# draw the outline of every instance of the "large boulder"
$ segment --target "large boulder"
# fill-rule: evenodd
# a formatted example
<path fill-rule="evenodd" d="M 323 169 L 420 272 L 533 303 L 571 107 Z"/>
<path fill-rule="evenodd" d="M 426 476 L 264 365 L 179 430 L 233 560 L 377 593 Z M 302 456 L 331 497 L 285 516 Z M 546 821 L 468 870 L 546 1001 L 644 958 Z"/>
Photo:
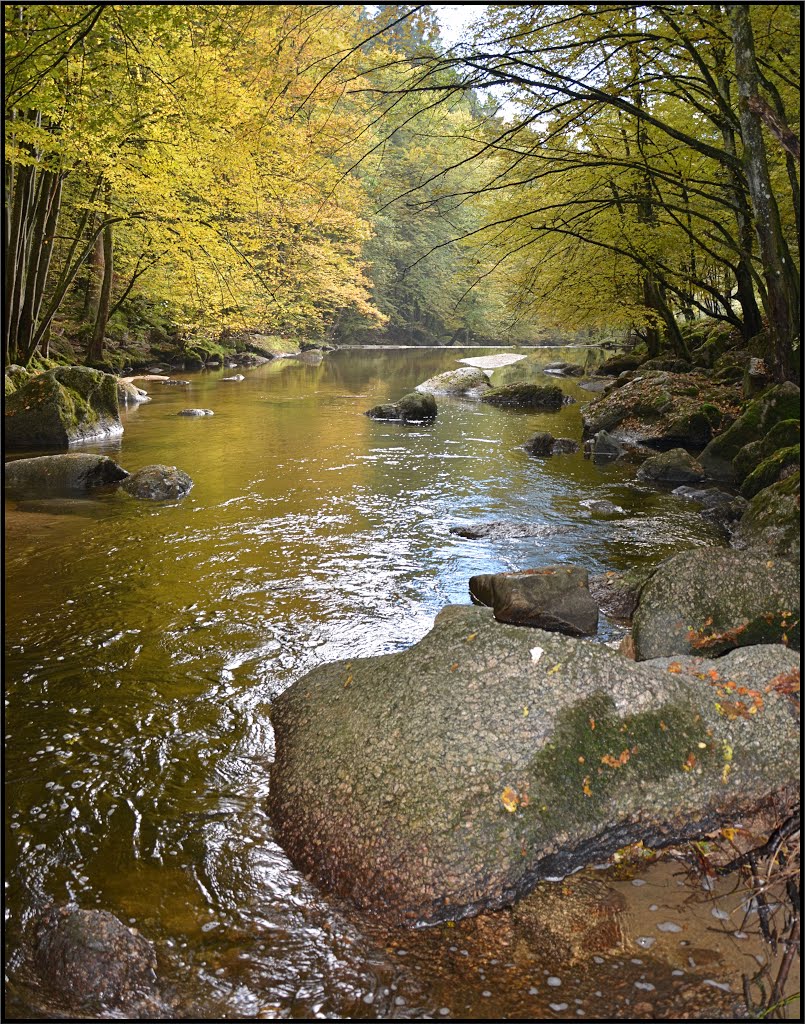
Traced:
<path fill-rule="evenodd" d="M 14 497 L 51 496 L 79 494 L 110 486 L 115 486 L 128 477 L 128 473 L 109 457 L 84 453 L 70 453 L 15 460 L 4 464 L 4 482 L 7 494 Z"/>
<path fill-rule="evenodd" d="M 781 790 L 796 801 L 799 774 L 798 717 L 784 684 L 798 668 L 798 656 L 781 645 L 737 650 L 716 662 L 686 657 L 635 664 L 601 644 L 497 623 L 488 609 L 454 606 L 441 611 L 430 634 L 405 652 L 320 665 L 273 701 L 271 715 L 277 741 L 268 804 L 277 837 L 294 864 L 322 887 L 364 909 L 410 924 L 457 920 L 483 909 L 507 905 L 529 892 L 542 879 L 566 875 L 585 864 L 600 862 L 623 846 L 641 839 L 649 848 L 675 843 L 728 824 Z M 755 714 L 722 713 L 730 698 L 721 694 L 727 681 L 747 687 L 761 706 Z"/>
<path fill-rule="evenodd" d="M 124 925 L 110 912 L 98 910 L 83 910 L 70 906 L 48 908 L 37 922 L 35 932 L 34 962 L 44 984 L 75 1007 L 98 1005 L 111 1008 L 131 1008 L 141 1000 L 154 997 L 156 992 L 156 955 L 151 943 Z"/>
<path fill-rule="evenodd" d="M 781 449 L 801 444 L 801 421 L 797 419 L 787 419 L 777 423 L 759 439 L 748 443 L 739 449 L 732 461 L 732 466 L 736 479 L 742 482 L 754 472 L 764 461 Z"/>
<path fill-rule="evenodd" d="M 462 396 L 470 398 L 478 398 L 490 388 L 488 374 L 480 367 L 465 366 L 449 370 L 430 378 L 417 386 L 415 391 L 435 395 L 445 395 Z"/>
<path fill-rule="evenodd" d="M 800 473 L 798 469 L 785 479 L 762 490 L 752 498 L 746 510 L 733 531 L 732 544 L 737 549 L 752 548 L 762 550 L 769 555 L 787 558 L 799 564 L 801 549 L 801 514 Z"/>
<path fill-rule="evenodd" d="M 549 566 L 515 572 L 477 575 L 469 579 L 470 595 L 475 603 L 492 607 L 496 621 L 560 632 L 572 636 L 594 636 L 597 630 L 598 620 L 598 606 L 589 593 L 587 571 L 580 567 L 564 565 Z"/>
<path fill-rule="evenodd" d="M 638 480 L 646 482 L 669 484 L 692 483 L 701 481 L 705 475 L 703 468 L 685 449 L 675 448 L 649 458 L 642 464 L 636 475 Z"/>
<path fill-rule="evenodd" d="M 641 362 L 645 357 L 636 355 L 619 354 L 611 357 L 600 364 L 595 371 L 595 375 L 617 377 L 620 373 L 635 370 L 640 366 Z"/>
<path fill-rule="evenodd" d="M 564 454 L 576 452 L 579 448 L 579 443 L 573 439 L 565 438 L 555 438 L 549 431 L 542 431 L 535 434 L 524 443 L 522 447 L 532 456 L 550 456 L 556 454 Z"/>
<path fill-rule="evenodd" d="M 143 500 L 163 501 L 180 499 L 186 496 L 193 487 L 193 482 L 187 473 L 177 468 L 161 464 L 154 464 L 143 468 L 132 474 L 121 484 L 121 489 L 131 496 Z"/>
<path fill-rule="evenodd" d="M 699 372 L 677 373 L 654 370 L 639 374 L 590 403 L 583 411 L 584 437 L 591 437 L 602 430 L 657 448 L 700 447 L 708 442 L 714 431 L 733 421 L 738 414 L 741 392 L 735 385 L 715 385 L 708 376 Z"/>
<path fill-rule="evenodd" d="M 800 389 L 792 382 L 785 382 L 772 388 L 751 402 L 736 420 L 725 430 L 711 441 L 701 453 L 699 459 L 709 477 L 720 480 L 731 481 L 736 480 L 736 472 L 733 461 L 744 446 L 761 439 L 776 425 L 784 420 L 800 419 Z"/>
<path fill-rule="evenodd" d="M 74 442 L 120 435 L 123 431 L 119 416 L 117 382 L 116 376 L 86 367 L 71 366 L 58 368 L 36 375 L 5 400 L 5 443 L 8 448 L 30 448 L 67 447 Z"/>
<path fill-rule="evenodd" d="M 801 448 L 799 443 L 787 447 L 778 449 L 761 462 L 746 478 L 741 485 L 740 492 L 741 496 L 749 500 L 762 490 L 785 478 L 790 475 L 794 468 L 799 467 L 801 463 Z"/>
<path fill-rule="evenodd" d="M 559 386 L 554 384 L 542 385 L 522 382 L 505 385 L 491 389 L 481 396 L 482 401 L 497 406 L 525 409 L 554 411 L 559 409 L 566 403 L 570 401 Z"/>
<path fill-rule="evenodd" d="M 4 393 L 6 397 L 12 394 L 29 381 L 33 375 L 32 372 L 17 364 L 10 364 L 5 368 L 4 375 Z"/>
<path fill-rule="evenodd" d="M 681 654 L 698 654 L 709 657 L 717 657 L 734 648 L 762 644 L 786 644 L 798 650 L 800 641 L 800 569 L 786 559 L 770 559 L 765 552 L 709 548 L 682 552 L 661 563 L 642 589 L 633 621 L 633 638 L 637 660 Z"/>

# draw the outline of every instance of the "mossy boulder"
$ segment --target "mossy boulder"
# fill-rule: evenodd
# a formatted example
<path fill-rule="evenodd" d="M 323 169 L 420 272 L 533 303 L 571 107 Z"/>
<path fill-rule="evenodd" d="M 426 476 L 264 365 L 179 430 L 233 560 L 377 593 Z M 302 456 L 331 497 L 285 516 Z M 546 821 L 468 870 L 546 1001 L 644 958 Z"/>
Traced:
<path fill-rule="evenodd" d="M 4 392 L 6 397 L 12 394 L 29 381 L 33 375 L 31 371 L 17 364 L 9 364 L 6 368 L 4 374 Z"/>
<path fill-rule="evenodd" d="M 762 490 L 779 481 L 791 467 L 799 467 L 801 460 L 801 453 L 800 444 L 779 449 L 763 461 L 746 479 L 741 486 L 740 493 L 743 498 L 750 499 Z"/>
<path fill-rule="evenodd" d="M 640 467 L 637 473 L 637 480 L 655 483 L 668 484 L 672 483 L 681 484 L 699 482 L 704 478 L 705 474 L 701 465 L 684 448 L 676 448 L 648 458 Z"/>
<path fill-rule="evenodd" d="M 36 375 L 9 397 L 5 406 L 5 443 L 8 448 L 30 448 L 67 447 L 73 442 L 120 435 L 123 429 L 119 419 L 117 377 L 88 367 L 60 367 Z"/>
<path fill-rule="evenodd" d="M 70 453 L 15 460 L 4 464 L 4 485 L 8 494 L 15 497 L 54 496 L 86 493 L 97 489 L 116 485 L 128 477 L 128 473 L 109 457 L 85 453 Z"/>
<path fill-rule="evenodd" d="M 396 403 L 387 403 L 374 407 L 366 412 L 367 416 L 374 419 L 389 420 L 400 420 L 404 422 L 429 422 L 435 419 L 437 412 L 437 405 L 432 393 L 420 393 L 415 391 L 404 396 Z"/>
<path fill-rule="evenodd" d="M 132 474 L 121 484 L 121 489 L 132 497 L 143 500 L 160 501 L 178 500 L 186 496 L 193 487 L 193 481 L 188 474 L 174 466 L 155 464 L 143 468 Z"/>
<path fill-rule="evenodd" d="M 743 481 L 770 456 L 780 449 L 798 445 L 801 439 L 801 421 L 797 419 L 786 419 L 776 424 L 760 439 L 746 444 L 738 451 L 733 460 L 733 470 L 738 481 Z"/>
<path fill-rule="evenodd" d="M 800 473 L 797 469 L 790 476 L 758 492 L 751 500 L 748 507 L 733 531 L 732 544 L 737 549 L 752 548 L 763 550 L 773 556 L 785 557 L 799 563 L 801 550 L 801 522 Z"/>
<path fill-rule="evenodd" d="M 637 660 L 681 654 L 697 654 L 708 657 L 718 657 L 731 649 L 761 644 L 786 644 L 798 650 L 800 641 L 800 576 L 798 568 L 786 559 L 772 559 L 764 552 L 709 548 L 682 552 L 661 563 L 642 589 L 633 621 L 633 637 Z"/>
<path fill-rule="evenodd" d="M 488 376 L 482 368 L 469 366 L 465 366 L 443 372 L 427 380 L 415 387 L 416 392 L 426 393 L 432 395 L 450 395 L 477 398 L 489 390 L 490 386 Z"/>
<path fill-rule="evenodd" d="M 525 409 L 554 410 L 560 409 L 567 400 L 565 394 L 558 385 L 541 385 L 524 382 L 518 382 L 491 389 L 481 396 L 482 401 L 497 406 Z"/>
<path fill-rule="evenodd" d="M 733 421 L 740 412 L 741 391 L 736 385 L 716 385 L 705 374 L 694 372 L 681 374 L 655 370 L 640 372 L 622 385 L 591 402 L 582 412 L 585 439 L 602 430 L 643 443 L 654 448 L 701 447 L 716 427 Z"/>
<path fill-rule="evenodd" d="M 700 455 L 700 460 L 710 478 L 728 481 L 736 480 L 736 472 L 733 461 L 743 447 L 760 439 L 781 421 L 800 419 L 800 389 L 792 382 L 785 382 L 771 388 L 750 403 L 730 426 L 710 442 Z"/>
<path fill-rule="evenodd" d="M 584 864 L 600 862 L 631 841 L 657 848 L 725 826 L 782 790 L 795 801 L 799 780 L 798 721 L 790 698 L 772 683 L 798 667 L 797 654 L 779 645 L 741 649 L 714 663 L 692 657 L 635 664 L 601 644 L 496 622 L 488 609 L 454 606 L 441 611 L 430 634 L 405 652 L 322 665 L 294 683 L 271 704 L 277 754 L 271 773 L 269 808 L 277 838 L 296 867 L 328 892 L 401 924 L 438 923 L 513 903 L 546 878 L 567 875 Z M 763 713 L 732 717 L 719 712 L 721 695 L 708 671 L 714 664 L 722 678 L 764 694 Z"/>

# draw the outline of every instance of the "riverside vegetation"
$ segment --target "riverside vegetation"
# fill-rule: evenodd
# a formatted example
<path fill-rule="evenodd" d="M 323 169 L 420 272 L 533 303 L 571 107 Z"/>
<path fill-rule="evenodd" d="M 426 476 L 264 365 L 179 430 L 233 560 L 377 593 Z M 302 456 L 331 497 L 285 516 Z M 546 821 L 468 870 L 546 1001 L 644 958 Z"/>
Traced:
<path fill-rule="evenodd" d="M 765 905 L 759 858 L 781 876 L 790 900 L 777 935 L 787 952 L 764 997 L 766 1011 L 781 1003 L 799 934 L 798 897 L 790 871 L 798 831 L 797 768 L 799 601 L 800 426 L 798 8 L 791 5 L 491 5 L 466 41 L 447 48 L 429 6 L 291 5 L 22 5 L 6 11 L 6 447 L 38 456 L 9 464 L 9 493 L 93 495 L 101 483 L 151 501 L 180 500 L 194 483 L 179 469 L 159 464 L 144 485 L 102 457 L 40 453 L 122 433 L 119 406 L 149 397 L 131 381 L 145 374 L 182 388 L 171 372 L 297 356 L 312 365 L 339 344 L 525 344 L 574 336 L 623 348 L 595 372 L 563 362 L 548 370 L 600 394 L 582 408 L 583 437 L 522 439 L 530 458 L 551 458 L 582 442 L 591 460 L 634 462 L 638 487 L 677 489 L 680 500 L 697 501 L 731 547 L 589 582 L 583 570 L 557 581 L 558 566 L 486 577 L 470 591 L 488 609 L 446 608 L 425 640 L 400 654 L 321 666 L 272 702 L 277 748 L 269 805 L 277 834 L 293 860 L 326 890 L 405 923 L 442 923 L 515 902 L 543 882 L 639 841 L 659 847 L 718 833 L 729 838 L 720 866 L 748 870 L 759 907 Z M 444 394 L 502 407 L 512 416 L 561 409 L 567 398 L 524 347 L 525 358 L 485 376 L 454 370 L 368 411 L 371 418 L 432 425 Z M 618 654 L 576 637 L 596 634 L 595 606 L 620 609 L 635 629 Z M 46 949 L 68 943 L 76 918 L 49 910 L 38 939 L 40 971 L 49 972 Z M 142 977 L 122 980 L 120 1001 L 152 998 L 153 954 L 146 948 Z M 766 842 L 757 847 L 742 819 L 763 821 Z M 97 926 L 123 947 L 130 939 L 105 917 Z M 540 588 L 541 581 L 573 587 L 569 600 Z M 439 800 L 425 791 L 437 764 Z M 77 972 L 94 970 L 79 952 Z"/>

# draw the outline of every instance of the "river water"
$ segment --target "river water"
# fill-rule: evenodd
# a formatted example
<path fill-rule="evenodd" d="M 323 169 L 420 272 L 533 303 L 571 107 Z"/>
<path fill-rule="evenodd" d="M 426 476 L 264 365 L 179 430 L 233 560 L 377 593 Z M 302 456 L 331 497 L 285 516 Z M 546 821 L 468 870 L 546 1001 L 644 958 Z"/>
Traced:
<path fill-rule="evenodd" d="M 176 464 L 196 481 L 188 498 L 176 503 L 137 502 L 118 492 L 88 500 L 6 503 L 6 862 L 7 1014 L 11 1019 L 59 1017 L 67 1011 L 31 977 L 26 954 L 30 922 L 46 903 L 65 902 L 111 911 L 155 943 L 168 1000 L 176 1017 L 380 1019 L 526 1019 L 631 1017 L 636 1004 L 673 1017 L 682 1006 L 726 1016 L 764 954 L 746 923 L 742 893 L 724 892 L 719 918 L 713 892 L 692 889 L 679 865 L 656 865 L 626 874 L 597 873 L 625 897 L 617 950 L 594 958 L 583 950 L 556 964 L 539 944 L 521 940 L 507 911 L 423 932 L 390 933 L 378 922 L 328 900 L 295 871 L 275 841 L 264 810 L 274 741 L 267 713 L 273 697 L 316 664 L 333 659 L 389 653 L 419 641 L 445 603 L 468 601 L 467 580 L 472 574 L 569 562 L 598 573 L 659 560 L 682 548 L 720 542 L 693 506 L 670 496 L 632 487 L 633 467 L 596 465 L 577 454 L 531 459 L 519 446 L 537 429 L 580 440 L 580 406 L 592 397 L 570 379 L 560 384 L 577 402 L 555 413 L 517 413 L 467 401 L 440 399 L 437 422 L 425 427 L 368 420 L 362 413 L 480 350 L 341 350 L 317 365 L 287 358 L 245 371 L 243 382 L 223 381 L 232 370 L 180 374 L 187 387 L 146 383 L 152 402 L 123 412 L 123 437 L 75 449 L 111 454 L 130 472 L 152 463 Z M 449 533 L 452 527 L 496 520 L 540 525 L 541 535 L 511 540 L 467 540 Z M 544 360 L 597 361 L 595 351 L 544 349 Z M 624 629 L 603 619 L 598 640 L 616 644 Z M 616 514 L 596 514 L 584 502 L 605 498 L 621 509 Z M 186 407 L 210 407 L 214 417 L 178 417 Z"/>

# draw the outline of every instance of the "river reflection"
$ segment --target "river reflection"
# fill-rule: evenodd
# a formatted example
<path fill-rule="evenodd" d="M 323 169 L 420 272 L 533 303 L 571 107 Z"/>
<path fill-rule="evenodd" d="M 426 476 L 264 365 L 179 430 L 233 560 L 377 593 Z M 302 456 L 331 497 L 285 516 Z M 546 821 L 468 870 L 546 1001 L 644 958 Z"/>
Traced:
<path fill-rule="evenodd" d="M 505 913 L 415 935 L 392 935 L 319 894 L 295 872 L 273 840 L 264 807 L 274 743 L 267 713 L 272 698 L 313 666 L 332 659 L 388 653 L 421 639 L 444 604 L 467 601 L 470 575 L 568 561 L 598 573 L 661 559 L 680 548 L 721 542 L 692 507 L 667 495 L 633 488 L 629 466 L 598 467 L 576 454 L 534 460 L 519 447 L 537 429 L 580 440 L 580 405 L 592 397 L 568 379 L 560 384 L 578 402 L 555 413 L 513 413 L 466 401 L 441 399 L 436 423 L 428 427 L 371 421 L 362 412 L 480 350 L 351 351 L 330 354 L 319 366 L 287 359 L 244 371 L 245 381 L 224 382 L 231 370 L 181 374 L 188 387 L 146 384 L 153 401 L 123 412 L 123 437 L 75 449 L 111 453 L 129 472 L 151 463 L 177 464 L 196 481 L 184 502 L 158 505 L 135 502 L 120 492 L 85 501 L 6 504 L 6 899 L 10 1018 L 61 1016 L 27 973 L 26 932 L 37 911 L 54 900 L 109 910 L 155 942 L 174 1017 L 385 1019 L 595 1016 L 591 993 L 607 990 L 611 961 L 585 967 L 576 995 L 559 999 L 545 982 L 541 959 L 509 933 Z M 545 525 L 541 537 L 470 541 L 450 534 L 451 526 L 494 520 Z M 635 965 L 623 961 L 624 992 L 604 1000 L 604 1015 L 627 1016 Z M 670 963 L 663 959 L 649 982 L 670 1006 L 676 1005 Z M 598 516 L 582 502 L 606 497 L 624 512 Z M 544 362 L 598 355 L 551 348 Z M 212 408 L 215 417 L 179 418 L 181 408 Z M 619 627 L 602 620 L 599 640 L 618 640 Z M 734 998 L 711 986 L 707 1005 Z"/>

